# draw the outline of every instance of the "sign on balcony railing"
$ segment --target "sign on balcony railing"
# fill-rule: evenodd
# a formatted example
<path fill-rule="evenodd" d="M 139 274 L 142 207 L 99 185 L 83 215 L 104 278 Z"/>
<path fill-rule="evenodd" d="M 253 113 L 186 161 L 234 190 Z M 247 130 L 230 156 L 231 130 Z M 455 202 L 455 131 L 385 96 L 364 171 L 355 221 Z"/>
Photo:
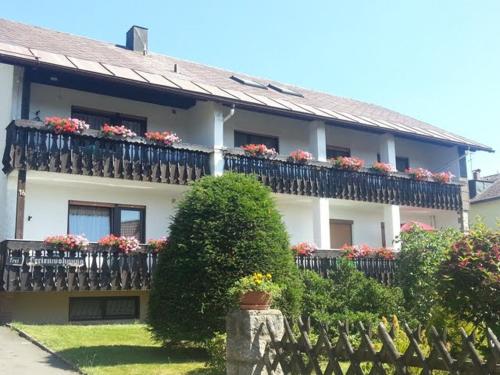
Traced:
<path fill-rule="evenodd" d="M 262 183 L 271 188 L 273 192 L 291 194 L 372 202 L 379 203 L 453 210 L 457 211 L 462 208 L 461 189 L 459 184 L 444 184 L 427 181 L 420 181 L 393 175 L 384 175 L 367 172 L 359 172 L 340 170 L 324 165 L 309 165 L 294 163 L 286 161 L 252 157 L 238 154 L 226 153 L 225 158 L 225 170 L 241 173 L 256 175 Z"/>
<path fill-rule="evenodd" d="M 47 291 L 124 290 L 149 290 L 157 260 L 157 254 L 144 249 L 139 252 L 129 255 L 117 252 L 110 252 L 108 248 L 104 248 L 92 243 L 86 251 L 58 251 L 46 246 L 42 241 L 7 240 L 0 244 L 0 291 L 16 292 L 21 291 Z"/>
<path fill-rule="evenodd" d="M 48 131 L 41 123 L 23 120 L 18 120 L 10 124 L 7 129 L 7 135 L 6 146 L 3 158 L 3 171 L 7 173 L 14 169 L 25 169 L 85 175 L 177 184 L 185 184 L 191 181 L 196 180 L 209 173 L 209 152 L 199 147 L 173 147 L 160 145 L 145 141 L 138 141 L 103 137 L 89 132 L 85 134 L 58 134 Z"/>

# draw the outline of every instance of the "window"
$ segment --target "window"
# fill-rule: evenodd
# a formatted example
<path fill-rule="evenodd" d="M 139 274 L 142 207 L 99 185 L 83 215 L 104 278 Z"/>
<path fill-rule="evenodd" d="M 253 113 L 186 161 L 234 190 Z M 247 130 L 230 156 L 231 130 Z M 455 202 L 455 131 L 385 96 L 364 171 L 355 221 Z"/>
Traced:
<path fill-rule="evenodd" d="M 302 97 L 304 96 L 302 94 L 292 90 L 285 87 L 272 84 L 268 84 L 268 87 L 272 89 L 285 94 L 297 96 Z"/>
<path fill-rule="evenodd" d="M 68 213 L 68 233 L 73 234 L 84 234 L 89 241 L 95 242 L 104 236 L 110 234 L 129 236 L 134 236 L 141 242 L 145 242 L 145 207 L 141 206 L 129 206 L 98 203 L 80 202 L 70 201 Z"/>
<path fill-rule="evenodd" d="M 331 159 L 339 157 L 350 157 L 351 153 L 349 148 L 345 148 L 332 146 L 327 146 L 326 152 L 327 154 L 327 159 Z"/>
<path fill-rule="evenodd" d="M 396 156 L 396 167 L 397 171 L 402 172 L 409 168 L 409 158 L 407 157 L 402 157 Z M 377 154 L 377 161 L 380 162 L 381 160 L 380 154 Z"/>
<path fill-rule="evenodd" d="M 409 168 L 409 158 L 405 157 L 396 157 L 396 169 L 401 172 L 403 172 L 407 169 Z"/>
<path fill-rule="evenodd" d="M 330 220 L 331 247 L 333 249 L 338 249 L 345 245 L 352 245 L 352 229 L 353 221 L 347 220 Z"/>
<path fill-rule="evenodd" d="M 72 107 L 72 112 L 71 114 L 72 118 L 76 118 L 84 121 L 89 124 L 91 129 L 100 130 L 105 123 L 112 125 L 123 125 L 131 130 L 141 136 L 147 131 L 147 119 L 145 118 L 102 111 L 77 107 Z"/>
<path fill-rule="evenodd" d="M 235 131 L 234 136 L 234 147 L 240 147 L 244 145 L 251 144 L 263 144 L 270 148 L 274 148 L 279 153 L 279 138 L 277 137 L 262 135 L 248 133 L 237 131 Z"/>
<path fill-rule="evenodd" d="M 230 78 L 239 83 L 250 86 L 260 88 L 267 89 L 267 87 L 265 85 L 247 78 L 242 77 L 233 75 Z"/>
<path fill-rule="evenodd" d="M 98 320 L 131 319 L 139 319 L 139 305 L 140 307 L 139 297 L 133 297 L 70 297 L 69 302 L 69 321 Z"/>

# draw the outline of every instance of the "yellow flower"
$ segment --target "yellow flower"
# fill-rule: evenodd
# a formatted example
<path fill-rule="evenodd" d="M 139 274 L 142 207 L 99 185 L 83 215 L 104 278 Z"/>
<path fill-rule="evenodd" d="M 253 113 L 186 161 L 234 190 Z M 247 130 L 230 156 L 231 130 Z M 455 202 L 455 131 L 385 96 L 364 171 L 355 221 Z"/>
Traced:
<path fill-rule="evenodd" d="M 272 275 L 269 273 L 267 273 L 266 276 L 267 279 L 270 280 L 272 279 Z"/>

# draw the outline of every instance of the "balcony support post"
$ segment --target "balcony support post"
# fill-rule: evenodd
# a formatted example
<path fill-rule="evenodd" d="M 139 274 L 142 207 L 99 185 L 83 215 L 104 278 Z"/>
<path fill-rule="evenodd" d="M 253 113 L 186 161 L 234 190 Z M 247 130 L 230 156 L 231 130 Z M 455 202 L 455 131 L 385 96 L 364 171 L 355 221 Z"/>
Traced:
<path fill-rule="evenodd" d="M 23 239 L 24 233 L 24 219 L 25 205 L 26 183 L 26 169 L 22 169 L 18 171 L 17 186 L 17 193 L 16 208 L 15 231 L 15 239 Z"/>
<path fill-rule="evenodd" d="M 380 136 L 380 144 L 379 149 L 380 157 L 380 161 L 384 163 L 389 163 L 396 167 L 396 153 L 395 140 L 392 134 L 386 133 Z"/>
<path fill-rule="evenodd" d="M 318 161 L 327 161 L 326 148 L 326 134 L 325 123 L 321 121 L 312 121 L 309 125 L 309 150 L 314 156 Z"/>
<path fill-rule="evenodd" d="M 384 205 L 383 211 L 384 217 L 384 226 L 386 242 L 386 247 L 391 247 L 395 250 L 400 250 L 400 244 L 394 242 L 394 239 L 400 235 L 401 220 L 400 217 L 400 207 L 396 205 Z"/>
<path fill-rule="evenodd" d="M 331 245 L 330 240 L 330 215 L 329 198 L 314 198 L 312 203 L 313 207 L 313 229 L 314 241 L 318 248 L 323 249 L 330 249 Z"/>

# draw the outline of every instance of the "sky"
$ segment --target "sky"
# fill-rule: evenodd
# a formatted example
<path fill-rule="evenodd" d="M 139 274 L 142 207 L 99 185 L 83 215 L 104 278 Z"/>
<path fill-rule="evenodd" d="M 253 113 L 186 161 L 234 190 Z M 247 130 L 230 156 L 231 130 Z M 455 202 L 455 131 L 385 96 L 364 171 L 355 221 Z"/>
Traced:
<path fill-rule="evenodd" d="M 149 47 L 151 51 L 248 74 L 280 81 L 384 106 L 495 148 L 496 153 L 476 152 L 469 158 L 469 167 L 482 169 L 482 175 L 500 173 L 500 1 L 432 0 L 405 1 L 397 0 L 313 0 L 301 1 L 287 0 L 153 1 L 77 0 L 69 1 L 44 0 L 2 1 L 0 17 L 123 45 L 126 31 L 134 24 L 149 28 Z"/>

